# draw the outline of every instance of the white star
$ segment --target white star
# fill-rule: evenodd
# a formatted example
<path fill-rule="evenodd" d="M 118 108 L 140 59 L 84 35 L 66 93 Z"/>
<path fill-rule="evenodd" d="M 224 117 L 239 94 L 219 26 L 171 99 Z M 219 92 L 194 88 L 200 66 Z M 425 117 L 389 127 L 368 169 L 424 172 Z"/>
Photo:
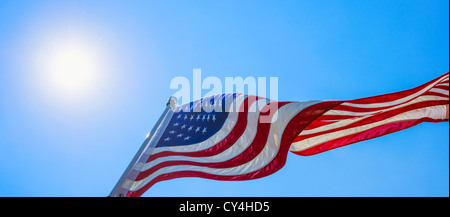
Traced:
<path fill-rule="evenodd" d="M 201 131 L 200 130 L 200 128 L 202 127 L 198 126 L 195 130 L 195 132 Z"/>
<path fill-rule="evenodd" d="M 199 114 L 196 119 L 198 121 L 200 118 L 200 114 Z"/>
<path fill-rule="evenodd" d="M 212 117 L 213 122 L 215 122 L 216 118 L 214 114 Z"/>
<path fill-rule="evenodd" d="M 193 126 L 190 126 L 188 129 L 188 131 L 191 131 L 193 128 Z"/>
<path fill-rule="evenodd" d="M 170 139 L 170 137 L 168 137 L 163 140 L 165 141 L 169 141 Z"/>
<path fill-rule="evenodd" d="M 211 120 L 210 119 L 210 115 L 207 116 L 207 121 Z"/>
<path fill-rule="evenodd" d="M 192 121 L 194 119 L 194 115 L 191 115 L 190 117 L 190 121 Z"/>
<path fill-rule="evenodd" d="M 176 136 L 178 137 L 182 137 L 184 135 L 181 133 Z"/>
<path fill-rule="evenodd" d="M 181 127 L 181 129 L 184 129 L 186 126 L 186 124 L 183 124 Z"/>
<path fill-rule="evenodd" d="M 205 115 L 203 115 L 202 120 L 203 122 L 205 119 Z"/>
<path fill-rule="evenodd" d="M 173 123 L 173 126 L 178 126 L 179 124 L 177 121 L 174 125 Z"/>
<path fill-rule="evenodd" d="M 168 132 L 170 133 L 168 134 L 173 134 L 177 131 L 172 130 Z"/>
<path fill-rule="evenodd" d="M 204 127 L 203 131 L 202 129 L 202 133 L 203 135 L 206 131 L 207 127 Z"/>
<path fill-rule="evenodd" d="M 181 118 L 182 114 L 179 114 L 177 117 L 177 119 Z"/>
<path fill-rule="evenodd" d="M 188 136 L 184 138 L 184 140 L 188 140 L 192 137 Z"/>
<path fill-rule="evenodd" d="M 184 119 L 185 121 L 188 117 L 186 114 L 184 117 Z"/>

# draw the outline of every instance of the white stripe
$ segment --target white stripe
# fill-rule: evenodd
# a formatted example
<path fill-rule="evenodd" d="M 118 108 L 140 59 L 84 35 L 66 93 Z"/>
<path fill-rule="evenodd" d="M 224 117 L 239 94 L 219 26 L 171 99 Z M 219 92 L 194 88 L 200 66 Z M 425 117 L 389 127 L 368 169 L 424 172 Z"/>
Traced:
<path fill-rule="evenodd" d="M 392 106 L 403 103 L 412 99 L 424 93 L 434 86 L 435 85 L 444 79 L 446 77 L 444 77 L 440 79 L 431 84 L 417 92 L 411 95 L 409 95 L 405 97 L 394 101 L 381 103 L 362 104 L 350 103 L 344 103 L 341 105 L 346 105 L 361 108 L 370 108 L 385 107 Z"/>
<path fill-rule="evenodd" d="M 245 164 L 229 168 L 212 168 L 201 166 L 197 166 L 183 165 L 164 167 L 147 177 L 139 181 L 128 181 L 128 188 L 130 191 L 134 191 L 138 190 L 155 178 L 163 174 L 181 171 L 195 171 L 224 176 L 232 176 L 246 174 L 259 170 L 271 162 L 277 154 L 280 146 L 281 136 L 287 124 L 292 118 L 292 117 L 305 108 L 319 102 L 320 101 L 310 101 L 306 102 L 296 102 L 288 104 L 282 107 L 277 111 L 278 115 L 277 120 L 271 124 L 267 142 L 263 150 L 253 159 Z"/>
<path fill-rule="evenodd" d="M 446 107 L 441 105 L 442 106 L 434 106 L 408 111 L 387 119 L 369 124 L 326 134 L 315 137 L 310 138 L 296 142 L 292 144 L 290 150 L 296 152 L 305 150 L 332 140 L 344 137 L 352 134 L 356 134 L 370 129 L 376 127 L 391 123 L 402 121 L 411 120 L 416 120 L 422 118 L 428 117 L 437 120 L 441 120 L 445 118 L 446 114 Z"/>
<path fill-rule="evenodd" d="M 353 123 L 364 119 L 370 117 L 371 114 L 383 113 L 389 111 L 394 110 L 413 104 L 420 102 L 426 101 L 443 100 L 448 100 L 448 98 L 441 97 L 435 96 L 421 96 L 407 103 L 403 104 L 387 109 L 379 111 L 371 112 L 366 112 L 365 115 L 367 116 L 357 118 L 347 119 L 341 120 L 337 122 L 322 126 L 307 130 L 303 130 L 299 135 L 307 135 L 325 131 L 342 127 L 349 125 Z M 355 115 L 353 116 L 361 115 L 361 112 L 351 112 L 345 113 L 341 112 L 342 114 L 349 115 Z M 324 115 L 328 115 L 327 111 Z"/>
<path fill-rule="evenodd" d="M 167 161 L 176 161 L 181 160 L 185 161 L 202 162 L 209 162 L 213 163 L 218 162 L 222 162 L 233 158 L 243 152 L 251 143 L 254 139 L 256 135 L 257 131 L 258 119 L 260 112 L 256 109 L 261 109 L 270 102 L 266 99 L 259 100 L 250 107 L 251 111 L 258 111 L 256 112 L 249 112 L 247 125 L 244 132 L 240 138 L 231 146 L 226 150 L 216 155 L 207 157 L 199 157 L 177 156 L 169 156 L 158 158 L 141 166 L 142 165 L 136 165 L 137 170 L 145 171 L 158 164 Z M 237 111 L 232 113 L 238 113 Z"/>
<path fill-rule="evenodd" d="M 355 116 L 355 117 L 368 115 L 375 114 L 380 112 L 380 110 L 376 111 L 366 112 L 356 112 L 341 110 L 329 110 L 323 115 L 333 115 L 350 116 Z M 326 119 L 329 120 L 331 119 Z M 337 119 L 340 120 L 342 119 Z"/>
<path fill-rule="evenodd" d="M 449 95 L 449 92 L 450 91 L 441 89 L 435 88 L 432 89 L 428 92 L 432 92 L 439 93 L 446 95 Z"/>

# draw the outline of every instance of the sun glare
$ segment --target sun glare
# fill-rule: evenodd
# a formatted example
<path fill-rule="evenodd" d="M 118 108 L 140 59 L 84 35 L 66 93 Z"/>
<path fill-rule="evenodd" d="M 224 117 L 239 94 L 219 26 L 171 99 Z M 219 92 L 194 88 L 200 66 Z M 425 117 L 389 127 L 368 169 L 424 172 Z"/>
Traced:
<path fill-rule="evenodd" d="M 101 79 L 104 75 L 105 69 L 103 57 L 99 44 L 80 36 L 80 34 L 66 34 L 50 38 L 40 43 L 40 47 L 35 54 L 35 61 L 36 83 L 41 91 L 45 91 L 44 95 L 53 101 L 58 100 L 58 102 L 70 101 L 77 102 L 87 101 L 94 98 L 103 83 Z"/>
<path fill-rule="evenodd" d="M 96 74 L 99 70 L 98 62 L 94 52 L 84 45 L 82 44 L 71 43 L 56 48 L 51 52 L 48 55 L 44 63 L 48 78 L 49 83 L 59 90 L 67 93 L 74 94 L 83 92 L 90 88 L 94 80 Z"/>

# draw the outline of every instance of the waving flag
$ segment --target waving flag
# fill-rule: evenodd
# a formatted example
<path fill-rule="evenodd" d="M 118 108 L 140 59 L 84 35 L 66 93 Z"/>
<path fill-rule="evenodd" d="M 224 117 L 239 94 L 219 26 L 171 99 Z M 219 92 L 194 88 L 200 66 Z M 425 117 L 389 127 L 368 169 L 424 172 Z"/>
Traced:
<path fill-rule="evenodd" d="M 157 182 L 182 177 L 198 177 L 217 180 L 249 180 L 267 176 L 281 169 L 285 164 L 288 151 L 301 155 L 312 155 L 360 141 L 377 137 L 401 130 L 423 122 L 437 122 L 448 121 L 445 105 L 449 103 L 449 72 L 429 82 L 409 90 L 367 98 L 344 101 L 332 101 L 278 102 L 255 96 L 240 94 L 224 94 L 204 98 L 169 111 L 160 125 L 152 146 L 146 149 L 129 173 L 125 174 L 125 180 L 119 186 L 124 196 L 140 196 Z"/>

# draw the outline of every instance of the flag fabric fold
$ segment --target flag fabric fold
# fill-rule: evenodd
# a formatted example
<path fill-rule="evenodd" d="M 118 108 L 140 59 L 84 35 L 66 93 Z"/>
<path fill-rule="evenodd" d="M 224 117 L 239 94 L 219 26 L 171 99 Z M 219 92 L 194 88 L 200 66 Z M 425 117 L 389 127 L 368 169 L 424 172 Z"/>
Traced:
<path fill-rule="evenodd" d="M 344 101 L 335 107 L 329 110 L 315 120 L 295 138 L 290 150 L 294 153 L 301 155 L 311 155 L 357 142 L 377 137 L 398 131 L 418 124 L 424 122 L 435 122 L 448 121 L 445 116 L 446 112 L 445 105 L 449 103 L 449 72 L 427 83 L 412 89 L 394 93 L 360 99 Z"/>
<path fill-rule="evenodd" d="M 312 155 L 361 141 L 377 137 L 408 128 L 423 122 L 447 122 L 445 105 L 449 103 L 449 72 L 427 83 L 412 89 L 373 97 L 343 101 L 331 101 L 279 102 L 264 98 L 242 94 L 223 94 L 207 97 L 176 108 L 167 117 L 167 123 L 162 130 L 154 147 L 147 149 L 133 169 L 132 174 L 122 187 L 128 190 L 127 196 L 140 196 L 157 182 L 184 177 L 197 177 L 218 180 L 249 180 L 264 177 L 274 173 L 284 166 L 289 151 L 302 156 Z"/>

